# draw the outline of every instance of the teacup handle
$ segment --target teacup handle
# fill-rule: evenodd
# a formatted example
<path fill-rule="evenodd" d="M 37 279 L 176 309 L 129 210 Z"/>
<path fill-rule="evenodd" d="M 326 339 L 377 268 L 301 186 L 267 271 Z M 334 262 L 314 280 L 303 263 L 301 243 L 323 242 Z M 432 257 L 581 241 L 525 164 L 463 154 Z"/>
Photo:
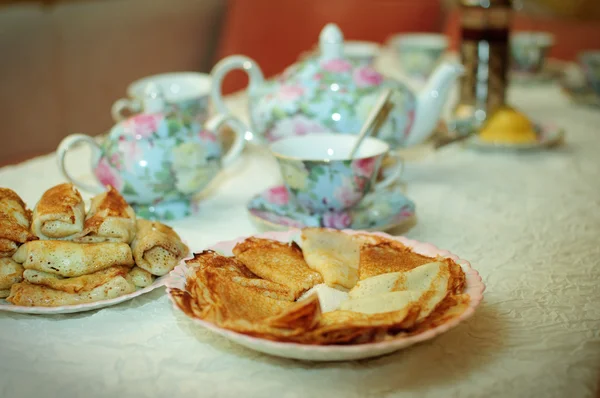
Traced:
<path fill-rule="evenodd" d="M 82 134 L 73 134 L 64 138 L 59 145 L 57 152 L 57 157 L 58 167 L 66 179 L 82 189 L 91 193 L 97 194 L 105 191 L 99 182 L 98 185 L 90 185 L 73 177 L 67 170 L 65 164 L 65 159 L 68 151 L 74 146 L 81 142 L 88 143 L 96 154 L 91 159 L 98 159 L 101 152 L 101 149 L 97 142 L 90 136 Z"/>
<path fill-rule="evenodd" d="M 402 158 L 397 152 L 391 152 L 387 155 L 396 159 L 396 163 L 393 167 L 393 170 L 390 175 L 385 178 L 381 181 L 376 183 L 373 190 L 381 190 L 387 188 L 394 183 L 398 181 L 403 173 L 404 169 L 404 162 Z"/>
<path fill-rule="evenodd" d="M 226 167 L 232 164 L 239 156 L 243 150 L 246 142 L 244 137 L 247 130 L 247 128 L 244 123 L 234 116 L 227 114 L 217 114 L 209 119 L 206 123 L 205 128 L 211 132 L 218 133 L 219 129 L 224 125 L 229 125 L 235 134 L 235 139 L 231 147 L 221 160 L 223 167 Z"/>
<path fill-rule="evenodd" d="M 141 112 L 142 108 L 142 104 L 139 100 L 133 99 L 121 98 L 114 103 L 111 109 L 111 114 L 115 122 L 119 122 L 127 118 L 123 113 L 126 110 L 133 114 Z"/>
<path fill-rule="evenodd" d="M 250 92 L 256 85 L 263 83 L 264 77 L 262 72 L 254 60 L 242 55 L 234 55 L 223 59 L 216 64 L 211 71 L 211 75 L 213 80 L 211 86 L 211 99 L 217 112 L 226 114 L 231 113 L 223 99 L 222 92 L 222 83 L 226 75 L 233 70 L 240 69 L 246 72 L 249 77 L 248 88 Z"/>

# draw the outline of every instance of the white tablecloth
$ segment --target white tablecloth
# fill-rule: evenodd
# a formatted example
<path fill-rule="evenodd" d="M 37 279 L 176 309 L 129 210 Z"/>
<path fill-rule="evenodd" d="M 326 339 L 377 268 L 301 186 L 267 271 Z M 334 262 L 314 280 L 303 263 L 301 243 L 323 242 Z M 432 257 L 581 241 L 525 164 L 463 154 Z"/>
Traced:
<path fill-rule="evenodd" d="M 472 319 L 438 338 L 385 357 L 358 362 L 315 364 L 269 357 L 238 346 L 201 329 L 173 311 L 162 289 L 120 305 L 89 313 L 54 316 L 34 316 L 0 313 L 0 398 L 35 397 L 309 397 L 431 396 L 445 397 L 591 397 L 597 392 L 600 368 L 600 112 L 572 106 L 556 86 L 512 89 L 509 99 L 537 120 L 558 124 L 567 128 L 567 146 L 553 151 L 522 154 L 481 154 L 454 145 L 406 166 L 407 194 L 417 202 L 418 224 L 406 235 L 448 249 L 471 261 L 488 286 L 483 303 Z M 273 162 L 260 149 L 250 148 L 233 168 L 227 171 L 205 196 L 195 217 L 172 223 L 196 251 L 214 242 L 257 232 L 246 216 L 245 204 L 251 196 L 279 180 Z M 46 188 L 63 181 L 52 154 L 14 166 L 0 169 L 0 186 L 13 188 L 32 206 Z M 85 173 L 87 150 L 74 152 L 69 161 Z"/>

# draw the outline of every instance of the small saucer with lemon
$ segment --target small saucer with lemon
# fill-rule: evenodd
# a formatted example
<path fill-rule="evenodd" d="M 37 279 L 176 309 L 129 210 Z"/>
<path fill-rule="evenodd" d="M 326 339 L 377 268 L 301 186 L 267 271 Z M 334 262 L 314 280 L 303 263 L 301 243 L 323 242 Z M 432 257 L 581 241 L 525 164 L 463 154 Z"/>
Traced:
<path fill-rule="evenodd" d="M 477 149 L 510 149 L 514 150 L 533 149 L 539 149 L 556 145 L 560 143 L 564 135 L 564 131 L 558 127 L 538 125 L 534 123 L 522 113 L 510 107 L 506 106 L 495 111 L 482 126 L 477 134 L 467 140 L 467 145 L 472 148 Z"/>

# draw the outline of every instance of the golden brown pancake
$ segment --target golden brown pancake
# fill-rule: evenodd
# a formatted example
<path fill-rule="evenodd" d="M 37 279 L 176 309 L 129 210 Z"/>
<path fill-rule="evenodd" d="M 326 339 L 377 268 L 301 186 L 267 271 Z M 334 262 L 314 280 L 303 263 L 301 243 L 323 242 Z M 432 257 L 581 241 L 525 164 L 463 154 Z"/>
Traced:
<path fill-rule="evenodd" d="M 131 243 L 135 236 L 136 232 L 136 217 L 134 211 L 120 194 L 110 185 L 107 191 L 92 198 L 91 202 L 91 206 L 85 220 L 83 230 L 78 236 L 74 238 L 75 241 L 92 243 L 97 242 L 118 242 Z"/>
<path fill-rule="evenodd" d="M 70 278 L 66 278 L 53 274 L 41 271 L 30 269 L 24 271 L 23 276 L 26 282 L 37 285 L 45 286 L 50 288 L 68 293 L 78 293 L 87 292 L 106 283 L 110 280 L 117 276 L 126 276 L 131 268 L 127 266 L 114 266 L 92 273 Z"/>
<path fill-rule="evenodd" d="M 72 184 L 64 183 L 48 189 L 42 196 L 34 209 L 33 215 L 32 232 L 41 239 L 62 239 L 66 240 L 71 239 L 82 232 L 85 216 L 85 209 L 83 200 L 79 192 Z"/>
<path fill-rule="evenodd" d="M 240 261 L 232 257 L 225 257 L 211 250 L 207 250 L 200 253 L 195 253 L 193 259 L 186 260 L 186 264 L 203 269 L 209 267 L 221 273 L 235 283 L 253 290 L 270 298 L 289 301 L 294 301 L 291 291 L 287 286 L 263 279 L 254 274 Z"/>
<path fill-rule="evenodd" d="M 272 240 L 251 237 L 242 242 L 238 243 L 233 250 L 235 257 L 243 263 L 248 269 L 261 278 L 287 286 L 290 290 L 295 300 L 305 291 L 317 284 L 324 282 L 321 274 L 310 269 L 303 258 L 302 250 L 294 241 L 290 244 Z"/>
<path fill-rule="evenodd" d="M 366 243 L 361 246 L 360 253 L 360 263 L 358 268 L 359 280 L 363 280 L 370 277 L 386 273 L 403 271 L 404 272 L 408 271 L 416 267 L 435 261 L 434 259 L 414 252 L 408 247 L 397 241 L 391 240 L 387 240 L 374 244 Z"/>
<path fill-rule="evenodd" d="M 0 188 L 0 257 L 8 257 L 12 256 L 20 244 L 24 243 L 31 240 L 38 239 L 30 232 L 31 216 L 31 211 L 28 210 L 25 204 L 19 196 L 13 191 L 7 188 Z"/>
<path fill-rule="evenodd" d="M 131 246 L 136 265 L 156 276 L 162 276 L 168 273 L 188 254 L 189 250 L 187 246 L 182 242 L 178 234 L 171 228 L 159 222 L 138 219 L 136 238 L 132 241 Z"/>

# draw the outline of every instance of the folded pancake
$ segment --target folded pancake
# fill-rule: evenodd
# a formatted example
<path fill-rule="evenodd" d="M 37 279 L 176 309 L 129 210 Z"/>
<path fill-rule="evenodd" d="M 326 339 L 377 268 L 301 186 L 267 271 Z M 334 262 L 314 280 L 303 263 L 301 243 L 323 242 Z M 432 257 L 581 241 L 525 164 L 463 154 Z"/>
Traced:
<path fill-rule="evenodd" d="M 367 314 L 373 314 L 388 313 L 405 309 L 417 304 L 421 309 L 416 321 L 419 322 L 426 318 L 447 295 L 451 286 L 450 280 L 451 276 L 448 262 L 432 262 L 404 272 L 396 272 L 378 275 L 361 281 L 349 292 L 349 299 L 340 305 L 339 309 Z"/>
<path fill-rule="evenodd" d="M 298 342 L 309 344 L 358 344 L 374 342 L 383 340 L 392 333 L 396 333 L 400 331 L 407 330 L 413 327 L 420 310 L 419 306 L 408 306 L 396 311 L 387 313 L 375 314 L 364 314 L 356 312 L 340 310 L 330 312 L 322 314 L 315 329 L 298 339 Z"/>
<path fill-rule="evenodd" d="M 12 256 L 20 244 L 24 243 L 31 240 L 38 239 L 30 232 L 31 216 L 31 212 L 27 209 L 25 204 L 19 196 L 13 191 L 7 188 L 0 188 L 0 257 L 8 257 Z"/>
<path fill-rule="evenodd" d="M 13 260 L 10 258 L 4 257 L 0 259 L 0 298 L 4 298 L 9 295 L 10 289 L 13 284 L 21 282 L 23 279 L 23 274 L 24 268 Z"/>
<path fill-rule="evenodd" d="M 244 286 L 233 281 L 231 276 L 235 274 L 235 266 L 228 267 L 205 265 L 191 269 L 194 274 L 189 276 L 185 291 L 174 289 L 171 293 L 179 307 L 185 312 L 192 316 L 209 321 L 221 327 L 240 332 L 272 339 L 287 339 L 300 334 L 314 327 L 320 315 L 320 306 L 316 295 L 297 303 L 272 298 L 262 292 L 254 286 Z M 220 260 L 224 263 L 229 260 Z"/>
<path fill-rule="evenodd" d="M 10 294 L 6 300 L 15 305 L 28 306 L 38 306 L 49 307 L 90 303 L 105 300 L 112 299 L 135 291 L 135 286 L 124 277 L 120 275 L 114 277 L 104 284 L 97 287 L 89 291 L 77 293 L 68 293 L 60 290 L 56 290 L 46 286 L 33 284 L 26 282 L 18 283 L 12 286 Z"/>
<path fill-rule="evenodd" d="M 286 286 L 290 291 L 295 301 L 301 294 L 315 285 L 324 282 L 321 274 L 310 269 L 304 259 L 302 251 L 298 245 L 294 242 L 290 244 L 272 240 L 251 237 L 239 243 L 233 249 L 234 256 L 243 263 L 251 272 L 264 279 Z"/>
<path fill-rule="evenodd" d="M 131 243 L 135 236 L 136 232 L 136 218 L 135 213 L 131 207 L 120 194 L 120 193 L 110 185 L 108 191 L 96 196 L 91 199 L 91 206 L 89 211 L 86 216 L 82 232 L 73 239 L 74 241 L 91 243 L 102 242 L 118 242 Z"/>
<path fill-rule="evenodd" d="M 38 202 L 34 210 L 33 215 L 32 232 L 41 239 L 49 239 L 47 240 L 61 239 L 66 240 L 71 239 L 82 232 L 85 216 L 85 209 L 83 200 L 80 194 L 72 184 L 64 183 L 51 188 L 44 193 Z"/>
<path fill-rule="evenodd" d="M 129 272 L 128 276 L 131 281 L 135 286 L 140 288 L 144 288 L 151 285 L 154 281 L 155 277 L 147 271 L 135 266 Z"/>
<path fill-rule="evenodd" d="M 358 280 L 358 270 L 360 250 L 361 245 L 370 237 L 367 235 L 350 235 L 341 231 L 323 228 L 304 228 L 301 235 L 302 243 L 302 251 L 306 262 L 310 268 L 320 273 L 323 277 L 325 283 L 330 287 L 346 289 L 350 289 L 355 285 Z"/>
<path fill-rule="evenodd" d="M 161 223 L 142 219 L 138 219 L 136 238 L 132 241 L 131 246 L 135 260 L 137 266 L 157 276 L 161 276 L 166 274 L 172 270 L 188 253 L 189 249 L 181 240 L 177 233 L 171 228 Z"/>
<path fill-rule="evenodd" d="M 242 263 L 238 260 L 232 257 L 225 257 L 211 250 L 206 250 L 202 252 L 194 254 L 194 258 L 186 261 L 187 266 L 203 268 L 210 267 L 228 277 L 235 283 L 245 287 L 251 288 L 259 293 L 268 297 L 281 300 L 294 301 L 294 298 L 289 288 L 283 285 L 268 280 L 262 279 L 253 273 Z"/>
<path fill-rule="evenodd" d="M 68 293 L 78 293 L 90 291 L 97 287 L 105 284 L 117 276 L 121 276 L 125 277 L 131 269 L 127 266 L 113 266 L 90 274 L 67 278 L 57 275 L 41 271 L 30 269 L 25 270 L 23 274 L 25 281 L 33 284 L 45 286 L 50 288 Z"/>
<path fill-rule="evenodd" d="M 428 263 L 435 261 L 435 259 L 413 252 L 410 248 L 397 241 L 391 240 L 383 240 L 377 243 L 366 243 L 361 246 L 360 251 L 360 262 L 358 268 L 359 281 L 378 275 L 392 272 L 407 271 Z"/>
<path fill-rule="evenodd" d="M 94 243 L 79 243 L 67 241 L 39 240 L 25 243 L 18 249 L 13 258 L 17 263 L 22 264 L 25 269 L 31 269 L 65 277 L 74 277 L 92 273 L 114 266 L 121 265 L 130 267 L 134 265 L 131 248 L 125 243 L 116 242 Z"/>

